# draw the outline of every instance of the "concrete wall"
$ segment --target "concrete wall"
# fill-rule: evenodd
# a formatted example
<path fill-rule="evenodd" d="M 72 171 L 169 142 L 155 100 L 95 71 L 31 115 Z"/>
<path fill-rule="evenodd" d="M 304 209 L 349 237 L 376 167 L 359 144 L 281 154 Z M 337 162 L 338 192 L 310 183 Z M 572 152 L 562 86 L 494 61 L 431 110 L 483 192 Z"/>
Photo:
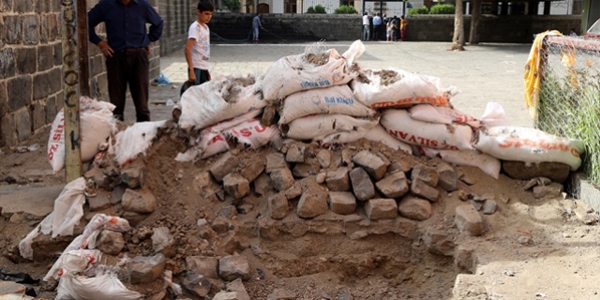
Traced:
<path fill-rule="evenodd" d="M 178 0 L 174 1 L 170 0 L 168 1 L 159 1 L 159 12 L 165 22 L 163 32 L 163 36 L 160 41 L 161 49 L 159 54 L 164 55 L 175 52 L 181 52 L 182 56 L 184 52 L 184 46 L 186 42 L 189 27 L 196 19 L 197 0 Z"/>
<path fill-rule="evenodd" d="M 36 0 L 0 0 L 0 147 L 15 146 L 52 122 L 57 112 L 62 108 L 64 103 L 62 67 L 62 47 L 61 34 L 62 30 L 60 1 Z M 96 45 L 89 44 L 90 84 L 93 97 L 107 100 L 107 88 L 104 59 Z M 152 79 L 160 73 L 159 47 L 158 42 L 154 47 L 150 63 Z M 88 0 L 87 7 L 91 8 L 98 0 Z"/>

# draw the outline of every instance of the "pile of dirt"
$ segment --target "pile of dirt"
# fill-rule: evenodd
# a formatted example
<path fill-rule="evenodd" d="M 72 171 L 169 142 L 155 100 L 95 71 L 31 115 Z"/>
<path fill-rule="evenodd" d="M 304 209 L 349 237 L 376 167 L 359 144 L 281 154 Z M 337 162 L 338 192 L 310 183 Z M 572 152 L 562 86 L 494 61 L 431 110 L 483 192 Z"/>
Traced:
<path fill-rule="evenodd" d="M 125 246 L 115 258 L 149 257 L 158 253 L 151 237 L 156 228 L 167 227 L 175 250 L 165 254 L 165 269 L 173 272 L 174 282 L 182 284 L 189 272 L 200 272 L 192 267 L 190 259 L 219 261 L 232 255 L 244 257 L 250 267 L 242 277 L 244 287 L 251 299 L 448 299 L 457 274 L 473 272 L 477 264 L 475 250 L 482 239 L 459 231 L 455 221 L 456 207 L 465 205 L 479 208 L 486 201 L 494 201 L 498 208 L 489 214 L 479 214 L 486 233 L 513 224 L 510 212 L 512 203 L 537 203 L 531 192 L 525 190 L 526 181 L 513 180 L 503 175 L 497 180 L 476 168 L 453 166 L 457 184 L 449 192 L 436 185 L 430 187 L 439 193 L 438 198 L 426 200 L 411 187 L 411 191 L 397 197 L 395 203 L 401 203 L 405 197 L 418 197 L 431 207 L 431 212 L 416 220 L 407 219 L 408 212 L 395 209 L 393 217 L 379 219 L 368 201 L 355 200 L 355 210 L 343 215 L 332 212 L 332 203 L 315 216 L 303 217 L 298 212 L 304 193 L 331 199 L 331 190 L 340 189 L 338 185 L 329 183 L 339 180 L 328 175 L 368 167 L 356 163 L 356 154 L 367 151 L 387 163 L 386 176 L 399 172 L 405 173 L 408 186 L 414 180 L 412 172 L 418 166 L 435 168 L 444 162 L 440 160 L 412 156 L 366 140 L 327 149 L 319 148 L 317 144 L 285 140 L 255 150 L 232 143 L 230 152 L 193 163 L 181 163 L 174 160 L 175 156 L 186 149 L 185 135 L 173 123 L 161 131 L 147 154 L 119 170 L 121 176 L 108 183 L 90 175 L 98 165 L 91 164 L 87 174 L 109 190 L 100 190 L 96 197 L 118 195 L 129 189 L 150 191 L 156 200 L 155 210 L 150 214 L 133 213 L 125 210 L 122 203 L 110 204 L 91 212 L 89 203 L 85 205 L 85 222 L 97 213 L 120 216 L 129 220 L 132 230 L 123 234 Z M 20 258 L 17 244 L 40 220 L 23 215 L 21 221 L 0 218 L 0 224 L 6 232 L 19 227 L 12 237 L 5 237 L 1 244 L 7 267 L 27 272 L 41 278 L 73 237 L 50 238 L 43 235 L 33 243 L 34 263 Z M 149 283 L 126 285 L 150 298 L 166 292 L 161 277 Z M 231 281 L 212 269 L 211 274 L 203 274 L 212 284 L 206 295 L 214 298 Z M 285 176 L 273 176 L 269 164 L 273 157 L 284 158 L 283 165 L 294 176 L 290 186 L 283 184 Z M 232 174 L 254 177 L 247 181 L 249 189 L 241 195 L 239 185 L 224 186 L 223 177 Z M 136 168 L 140 171 L 139 183 L 128 187 L 123 180 L 123 172 Z M 54 298 L 56 282 L 41 285 L 42 297 Z M 297 159 L 285 159 L 290 149 L 302 149 L 302 163 Z M 282 197 L 287 205 L 282 216 L 276 205 Z M 387 198 L 377 185 L 372 199 Z M 184 289 L 187 298 L 201 299 L 189 289 Z M 351 180 L 348 187 L 341 189 L 352 196 L 353 188 Z M 320 153 L 329 153 L 329 164 L 324 163 Z M 81 223 L 75 231 L 81 233 L 86 222 Z M 374 185 L 382 178 L 371 178 Z M 110 173 L 107 166 L 101 173 Z"/>

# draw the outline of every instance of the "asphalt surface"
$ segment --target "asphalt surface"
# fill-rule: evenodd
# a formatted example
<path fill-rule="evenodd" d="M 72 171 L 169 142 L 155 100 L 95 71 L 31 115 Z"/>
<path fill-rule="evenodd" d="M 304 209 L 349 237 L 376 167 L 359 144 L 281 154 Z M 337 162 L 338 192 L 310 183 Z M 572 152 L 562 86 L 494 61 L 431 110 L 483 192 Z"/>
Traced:
<path fill-rule="evenodd" d="M 361 67 L 375 69 L 392 67 L 439 77 L 444 85 L 453 85 L 460 91 L 451 101 L 456 109 L 477 117 L 482 116 L 488 102 L 493 101 L 501 104 L 511 125 L 529 127 L 534 125 L 527 113 L 523 96 L 524 88 L 524 71 L 531 45 L 527 44 L 484 44 L 466 47 L 466 51 L 449 51 L 451 43 L 431 42 L 365 42 L 366 51 L 358 60 Z M 297 43 L 293 44 L 211 44 L 210 73 L 214 76 L 232 74 L 245 75 L 249 73 L 261 75 L 278 59 L 284 56 L 303 53 L 306 47 L 315 43 Z M 161 72 L 174 84 L 170 86 L 152 86 L 150 92 L 151 111 L 153 120 L 170 119 L 172 107 L 167 105 L 168 99 L 176 103 L 179 99 L 179 90 L 182 84 L 187 78 L 187 65 L 182 51 L 161 58 Z M 352 41 L 325 43 L 321 45 L 324 49 L 334 48 L 341 53 L 348 49 Z M 129 100 L 126 109 L 126 118 L 131 121 L 135 120 L 133 103 Z"/>

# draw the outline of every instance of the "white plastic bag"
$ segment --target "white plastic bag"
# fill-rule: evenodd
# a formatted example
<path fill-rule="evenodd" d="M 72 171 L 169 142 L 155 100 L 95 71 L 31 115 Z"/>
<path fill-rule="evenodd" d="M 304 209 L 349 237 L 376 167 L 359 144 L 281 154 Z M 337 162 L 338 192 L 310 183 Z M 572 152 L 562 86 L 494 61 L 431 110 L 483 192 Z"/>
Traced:
<path fill-rule="evenodd" d="M 488 102 L 485 109 L 484 113 L 481 118 L 482 123 L 488 127 L 503 126 L 509 126 L 510 124 L 506 116 L 505 112 L 503 108 L 499 103 L 495 102 Z"/>
<path fill-rule="evenodd" d="M 105 271 L 94 277 L 89 277 L 82 275 L 78 275 L 61 277 L 57 291 L 57 300 L 69 300 L 73 299 L 78 300 L 132 300 L 141 299 L 143 295 L 134 291 L 128 290 L 118 278 L 116 273 L 109 271 Z"/>
<path fill-rule="evenodd" d="M 145 154 L 152 144 L 157 134 L 159 128 L 164 127 L 167 121 L 163 120 L 164 121 L 146 122 L 140 122 L 132 125 L 123 131 L 119 132 L 115 137 L 116 143 L 114 148 L 116 159 L 120 166 L 123 166 L 132 161 L 140 154 L 146 155 Z"/>
<path fill-rule="evenodd" d="M 266 106 L 267 102 L 263 101 L 257 85 L 254 82 L 254 77 L 247 78 L 228 76 L 229 77 L 221 76 L 203 84 L 191 87 L 181 96 L 181 115 L 178 122 L 180 127 L 184 129 L 192 128 L 201 129 L 225 120 L 239 116 L 254 110 L 260 110 Z"/>
<path fill-rule="evenodd" d="M 316 89 L 298 92 L 290 95 L 285 99 L 281 108 L 279 124 L 285 124 L 290 122 L 295 119 L 309 115 L 320 114 L 340 114 L 359 117 L 366 117 L 373 116 L 376 112 L 359 102 L 354 100 L 351 89 L 348 85 L 340 85 L 321 89 Z"/>
<path fill-rule="evenodd" d="M 381 124 L 389 134 L 398 139 L 409 144 L 439 149 L 456 150 L 469 150 L 473 149 L 471 142 L 473 134 L 472 130 L 469 126 L 454 124 L 436 124 L 412 119 L 406 110 L 392 109 L 388 109 L 383 112 L 381 120 Z"/>
<path fill-rule="evenodd" d="M 421 149 L 427 157 L 431 158 L 437 156 L 447 162 L 461 166 L 470 166 L 479 168 L 487 174 L 498 180 L 501 168 L 501 162 L 497 159 L 491 156 L 476 150 L 443 150 L 427 148 L 422 147 Z"/>
<path fill-rule="evenodd" d="M 384 108 L 393 107 L 400 108 L 409 107 L 413 105 L 427 103 L 436 106 L 448 106 L 450 97 L 457 94 L 457 89 L 451 86 L 447 87 L 442 86 L 441 81 L 438 77 L 431 76 L 408 72 L 403 70 L 395 69 L 375 70 L 363 69 L 361 76 L 363 78 L 352 81 L 351 85 L 356 99 L 366 105 L 373 108 Z"/>
<path fill-rule="evenodd" d="M 85 198 L 84 191 L 86 186 L 84 177 L 79 177 L 66 185 L 61 193 L 54 202 L 54 210 L 39 223 L 19 244 L 19 250 L 22 257 L 29 259 L 33 258 L 32 242 L 40 233 L 47 234 L 52 233 L 53 238 L 59 235 L 64 236 L 72 235 L 74 226 L 78 224 L 83 214 L 83 206 L 85 202 Z"/>
<path fill-rule="evenodd" d="M 286 125 L 282 126 L 283 129 L 287 127 L 287 131 L 282 130 L 287 137 L 299 140 L 316 140 L 321 139 L 326 136 L 338 132 L 349 132 L 370 129 L 378 124 L 378 119 L 373 119 L 357 118 L 350 116 L 335 114 L 332 115 L 326 114 L 316 115 L 299 118 Z"/>
<path fill-rule="evenodd" d="M 361 41 L 356 40 L 345 53 L 341 55 L 333 48 L 323 52 L 314 53 L 307 50 L 304 54 L 287 56 L 278 60 L 265 72 L 264 76 L 260 81 L 265 101 L 279 101 L 292 94 L 304 90 L 347 84 L 351 80 L 357 75 L 350 68 L 357 58 L 361 56 L 365 49 Z"/>
<path fill-rule="evenodd" d="M 235 137 L 239 143 L 244 144 L 253 148 L 258 148 L 269 143 L 270 142 L 274 141 L 280 137 L 280 132 L 276 125 L 272 125 L 267 127 L 263 127 L 260 123 L 260 119 L 251 119 L 232 128 L 226 131 L 226 136 Z"/>
<path fill-rule="evenodd" d="M 496 126 L 479 131 L 478 139 L 474 146 L 479 150 L 492 156 L 503 160 L 518 161 L 529 163 L 550 162 L 557 162 L 566 164 L 570 166 L 572 171 L 577 170 L 581 164 L 580 154 L 584 152 L 584 145 L 582 141 L 555 136 L 534 128 L 530 128 L 511 126 Z"/>
<path fill-rule="evenodd" d="M 99 146 L 106 142 L 107 138 L 116 131 L 116 120 L 113 116 L 114 105 L 107 102 L 98 101 L 85 97 L 80 97 L 80 148 L 81 160 L 84 162 L 90 161 L 99 151 Z M 64 167 L 65 160 L 64 121 L 64 109 L 61 109 L 57 114 L 52 124 L 48 141 L 47 156 L 55 174 Z"/>

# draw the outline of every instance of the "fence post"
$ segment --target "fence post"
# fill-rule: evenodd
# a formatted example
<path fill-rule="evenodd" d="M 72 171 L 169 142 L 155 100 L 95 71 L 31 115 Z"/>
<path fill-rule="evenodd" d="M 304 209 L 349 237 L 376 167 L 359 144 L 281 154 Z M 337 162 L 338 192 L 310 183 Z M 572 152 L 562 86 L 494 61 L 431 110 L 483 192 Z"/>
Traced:
<path fill-rule="evenodd" d="M 77 44 L 79 52 L 80 87 L 80 91 L 81 95 L 91 97 L 91 94 L 89 80 L 89 68 L 88 45 L 88 37 L 87 14 L 86 0 L 77 0 L 77 23 L 78 39 Z"/>
<path fill-rule="evenodd" d="M 78 54 L 76 32 L 77 34 L 76 25 L 77 15 L 74 6 L 74 0 L 61 0 L 62 30 L 63 73 L 64 93 L 64 121 L 65 129 L 64 133 L 65 151 L 65 179 L 67 183 L 81 176 L 82 168 L 80 149 L 80 136 L 79 95 L 79 73 L 77 67 Z"/>

